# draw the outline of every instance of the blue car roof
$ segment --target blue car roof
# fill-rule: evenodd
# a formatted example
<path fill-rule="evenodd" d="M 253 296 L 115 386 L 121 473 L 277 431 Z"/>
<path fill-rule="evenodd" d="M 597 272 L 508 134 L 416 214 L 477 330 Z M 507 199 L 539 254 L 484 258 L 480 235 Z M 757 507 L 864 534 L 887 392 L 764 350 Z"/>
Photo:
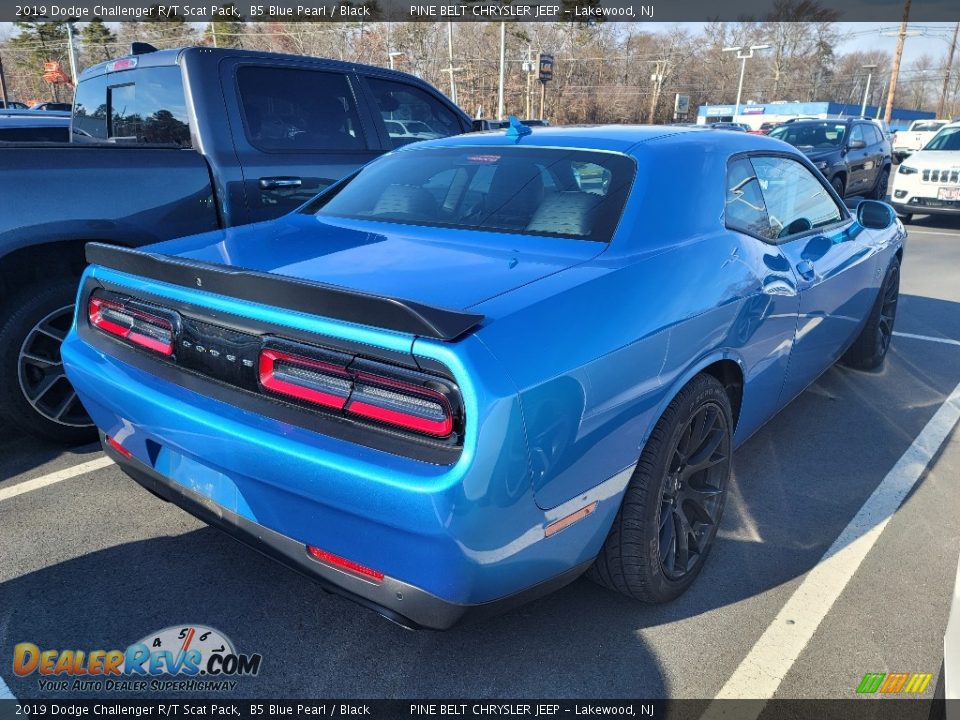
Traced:
<path fill-rule="evenodd" d="M 721 147 L 732 153 L 760 149 L 788 151 L 796 151 L 791 146 L 781 141 L 763 136 L 697 127 L 682 127 L 666 125 L 585 125 L 581 126 L 556 126 L 531 128 L 532 132 L 522 136 L 508 135 L 505 129 L 454 136 L 404 146 L 401 150 L 434 147 L 499 146 L 554 147 L 601 150 L 627 154 L 634 148 L 645 143 L 672 144 L 680 146 L 702 145 L 715 148 Z"/>

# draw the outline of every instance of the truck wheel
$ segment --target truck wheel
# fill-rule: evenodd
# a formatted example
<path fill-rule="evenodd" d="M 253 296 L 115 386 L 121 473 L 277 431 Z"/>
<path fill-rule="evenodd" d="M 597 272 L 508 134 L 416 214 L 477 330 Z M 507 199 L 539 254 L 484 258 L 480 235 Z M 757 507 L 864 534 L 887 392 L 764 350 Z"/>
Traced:
<path fill-rule="evenodd" d="M 864 370 L 875 369 L 882 364 L 891 342 L 899 295 L 900 263 L 895 256 L 888 269 L 879 293 L 866 324 L 860 334 L 841 359 L 841 363 L 854 368 Z"/>
<path fill-rule="evenodd" d="M 890 172 L 888 168 L 884 168 L 881 172 L 873 189 L 869 198 L 882 201 L 886 199 Z"/>
<path fill-rule="evenodd" d="M 9 299 L 5 305 L 12 311 L 0 328 L 0 412 L 11 426 L 57 441 L 75 444 L 96 440 L 95 428 L 64 373 L 59 348 L 71 325 L 77 288 L 77 280 L 65 279 L 39 289 L 26 287 Z"/>
<path fill-rule="evenodd" d="M 913 218 L 913 214 L 909 213 L 899 214 L 898 212 L 897 216 L 903 224 L 910 224 Z"/>
<path fill-rule="evenodd" d="M 621 507 L 603 547 L 587 574 L 594 582 L 638 600 L 654 603 L 670 601 L 683 593 L 696 579 L 713 544 L 725 502 L 731 467 L 732 412 L 729 399 L 722 385 L 710 375 L 700 373 L 671 402 L 651 434 L 625 493 Z"/>
<path fill-rule="evenodd" d="M 842 200 L 845 196 L 845 184 L 843 178 L 840 176 L 835 176 L 830 182 L 831 185 L 837 193 Z"/>

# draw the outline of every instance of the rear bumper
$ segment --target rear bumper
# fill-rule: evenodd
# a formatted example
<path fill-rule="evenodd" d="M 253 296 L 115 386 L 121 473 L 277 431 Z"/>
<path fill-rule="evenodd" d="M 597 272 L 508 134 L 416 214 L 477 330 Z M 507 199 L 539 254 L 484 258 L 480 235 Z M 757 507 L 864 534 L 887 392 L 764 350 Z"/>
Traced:
<path fill-rule="evenodd" d="M 573 581 L 587 569 L 592 561 L 586 561 L 523 591 L 491 602 L 469 605 L 446 601 L 422 589 L 386 575 L 381 582 L 373 582 L 313 559 L 307 552 L 304 544 L 245 518 L 213 502 L 199 494 L 165 477 L 137 459 L 123 457 L 105 442 L 105 436 L 101 431 L 101 441 L 104 451 L 129 476 L 145 489 L 269 557 L 307 576 L 329 591 L 345 597 L 406 628 L 448 629 L 468 616 L 472 618 L 493 615 L 552 592 Z"/>

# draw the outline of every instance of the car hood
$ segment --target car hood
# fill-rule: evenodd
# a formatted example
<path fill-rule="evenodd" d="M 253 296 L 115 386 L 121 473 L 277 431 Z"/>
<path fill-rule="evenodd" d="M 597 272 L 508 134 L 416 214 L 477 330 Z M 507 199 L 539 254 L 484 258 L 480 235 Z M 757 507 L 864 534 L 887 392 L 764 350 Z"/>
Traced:
<path fill-rule="evenodd" d="M 960 151 L 952 150 L 924 151 L 922 150 L 911 155 L 905 162 L 908 166 L 920 169 L 940 169 L 945 168 L 949 169 L 960 168 Z"/>
<path fill-rule="evenodd" d="M 826 159 L 837 154 L 837 149 L 825 149 L 811 148 L 803 146 L 798 146 L 797 149 L 804 153 L 811 161 L 816 161 Z"/>
<path fill-rule="evenodd" d="M 203 234 L 149 246 L 143 250 L 195 260 L 281 275 L 445 308 L 462 310 L 591 259 L 607 249 L 606 243 L 576 240 L 399 225 L 389 223 L 317 218 L 311 215 L 291 214 L 278 220 Z"/>

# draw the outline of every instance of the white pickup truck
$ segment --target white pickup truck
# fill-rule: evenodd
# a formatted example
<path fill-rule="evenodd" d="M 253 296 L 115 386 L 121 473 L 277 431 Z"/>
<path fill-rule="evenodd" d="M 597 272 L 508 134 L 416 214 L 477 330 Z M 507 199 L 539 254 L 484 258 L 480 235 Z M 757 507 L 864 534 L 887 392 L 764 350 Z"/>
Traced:
<path fill-rule="evenodd" d="M 917 120 L 912 122 L 907 131 L 899 131 L 894 134 L 892 140 L 892 149 L 895 162 L 899 164 L 911 154 L 922 149 L 928 141 L 932 139 L 940 129 L 950 122 L 946 120 Z"/>

